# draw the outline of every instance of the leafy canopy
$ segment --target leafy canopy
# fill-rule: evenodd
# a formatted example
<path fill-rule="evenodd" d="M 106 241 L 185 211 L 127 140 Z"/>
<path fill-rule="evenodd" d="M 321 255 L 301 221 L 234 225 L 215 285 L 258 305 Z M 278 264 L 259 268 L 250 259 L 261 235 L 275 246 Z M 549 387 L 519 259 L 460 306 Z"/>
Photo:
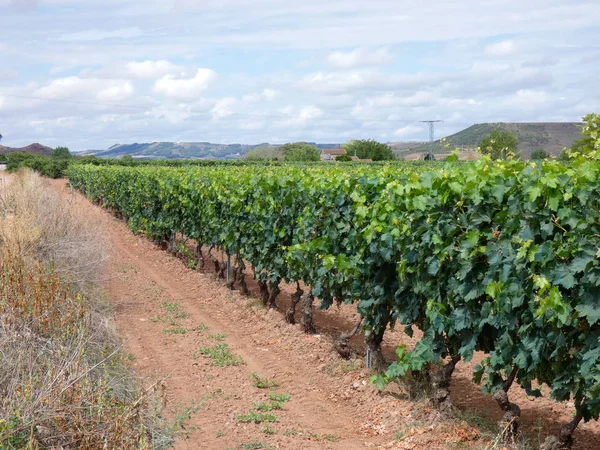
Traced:
<path fill-rule="evenodd" d="M 533 152 L 532 151 L 531 158 L 533 160 L 541 160 L 548 159 L 550 155 L 545 151 L 542 149 L 540 149 Z"/>
<path fill-rule="evenodd" d="M 72 155 L 67 147 L 56 147 L 51 153 L 51 157 L 57 159 L 68 159 L 72 158 Z"/>
<path fill-rule="evenodd" d="M 283 159 L 283 156 L 278 148 L 266 144 L 255 147 L 247 153 L 244 159 L 250 161 L 278 160 Z"/>
<path fill-rule="evenodd" d="M 348 162 L 352 161 L 352 157 L 350 155 L 346 154 L 342 155 L 340 155 L 335 158 L 336 161 L 341 162 Z"/>
<path fill-rule="evenodd" d="M 306 161 L 320 161 L 320 150 L 316 146 L 303 142 L 297 142 L 295 143 L 287 143 L 281 146 L 279 150 L 284 156 L 285 161 L 303 162 Z"/>
<path fill-rule="evenodd" d="M 583 117 L 584 125 L 582 129 L 582 137 L 575 142 L 570 149 L 566 149 L 561 151 L 559 158 L 565 160 L 581 156 L 594 159 L 600 159 L 600 115 L 593 113 Z"/>
<path fill-rule="evenodd" d="M 370 139 L 368 140 L 352 140 L 343 145 L 343 147 L 346 151 L 348 155 L 355 155 L 361 159 L 371 159 L 374 161 L 381 161 L 394 160 L 395 156 L 392 150 L 388 145 Z"/>
<path fill-rule="evenodd" d="M 494 160 L 503 160 L 514 159 L 516 155 L 518 142 L 514 135 L 507 131 L 494 130 L 490 134 L 483 138 L 478 147 L 478 150 L 484 155 L 488 155 Z"/>

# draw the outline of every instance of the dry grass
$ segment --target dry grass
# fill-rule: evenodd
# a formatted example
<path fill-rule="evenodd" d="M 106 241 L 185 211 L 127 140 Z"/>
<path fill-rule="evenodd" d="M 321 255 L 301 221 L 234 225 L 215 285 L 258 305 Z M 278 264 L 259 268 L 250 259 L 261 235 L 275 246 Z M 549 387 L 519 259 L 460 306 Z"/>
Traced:
<path fill-rule="evenodd" d="M 10 177 L 8 182 L 0 180 L 0 449 L 77 448 L 96 449 L 115 448 L 126 449 L 165 448 L 171 441 L 171 436 L 163 436 L 148 415 L 149 392 L 141 392 L 124 363 L 125 357 L 120 350 L 120 342 L 101 298 L 94 285 L 106 257 L 107 241 L 88 218 L 81 217 L 70 202 L 66 202 L 48 188 L 39 176 L 26 172 Z"/>
<path fill-rule="evenodd" d="M 0 185 L 0 246 L 29 262 L 33 261 L 53 265 L 55 272 L 70 282 L 75 282 L 84 287 L 97 281 L 101 266 L 106 261 L 108 253 L 108 240 L 93 222 L 93 218 L 81 217 L 81 211 L 75 211 L 73 198 L 66 201 L 57 193 L 49 189 L 42 178 L 29 171 L 24 171 L 16 174 Z"/>

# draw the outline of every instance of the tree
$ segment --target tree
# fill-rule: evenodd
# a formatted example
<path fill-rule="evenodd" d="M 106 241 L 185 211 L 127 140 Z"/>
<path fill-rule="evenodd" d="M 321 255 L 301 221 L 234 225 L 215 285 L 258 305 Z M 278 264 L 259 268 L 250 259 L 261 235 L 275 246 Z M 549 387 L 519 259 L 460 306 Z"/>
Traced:
<path fill-rule="evenodd" d="M 545 151 L 543 149 L 539 149 L 532 152 L 531 157 L 532 160 L 541 160 L 548 159 L 550 155 Z"/>
<path fill-rule="evenodd" d="M 516 157 L 517 147 L 518 144 L 515 136 L 507 131 L 494 130 L 487 136 L 483 138 L 479 145 L 478 149 L 481 154 L 490 156 L 492 160 L 507 159 L 512 159 Z"/>
<path fill-rule="evenodd" d="M 270 160 L 274 160 L 283 159 L 283 156 L 279 149 L 271 146 L 268 144 L 264 144 L 254 148 L 247 153 L 244 159 L 253 161 Z"/>
<path fill-rule="evenodd" d="M 283 153 L 285 161 L 304 162 L 303 161 L 320 161 L 320 150 L 316 146 L 303 142 L 297 142 L 295 143 L 287 143 L 279 147 L 279 151 Z"/>
<path fill-rule="evenodd" d="M 52 151 L 50 156 L 55 159 L 68 159 L 72 158 L 72 155 L 67 147 L 57 147 Z"/>
<path fill-rule="evenodd" d="M 342 155 L 340 155 L 335 158 L 336 161 L 341 162 L 348 162 L 352 161 L 352 157 L 350 155 L 346 154 Z"/>
<path fill-rule="evenodd" d="M 375 161 L 395 160 L 395 157 L 391 148 L 387 145 L 370 139 L 371 140 L 352 140 L 343 145 L 343 147 L 346 151 L 348 155 L 355 155 L 361 159 L 371 159 Z"/>
<path fill-rule="evenodd" d="M 565 161 L 577 156 L 590 157 L 596 159 L 600 159 L 600 115 L 592 113 L 583 117 L 584 124 L 582 128 L 582 137 L 574 142 L 570 148 L 565 148 L 559 152 L 559 159 Z"/>

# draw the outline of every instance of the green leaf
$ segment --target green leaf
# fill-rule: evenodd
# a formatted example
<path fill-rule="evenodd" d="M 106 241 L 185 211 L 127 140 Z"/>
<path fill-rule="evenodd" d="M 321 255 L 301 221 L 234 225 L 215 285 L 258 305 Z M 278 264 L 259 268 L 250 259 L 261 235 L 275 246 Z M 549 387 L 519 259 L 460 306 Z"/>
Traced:
<path fill-rule="evenodd" d="M 530 187 L 525 191 L 528 196 L 528 198 L 530 202 L 534 202 L 541 194 L 541 188 L 536 186 L 531 186 L 533 187 Z"/>
<path fill-rule="evenodd" d="M 414 208 L 421 211 L 425 211 L 427 207 L 427 197 L 422 195 L 421 195 L 414 197 L 412 201 Z"/>
<path fill-rule="evenodd" d="M 555 197 L 551 197 L 548 201 L 548 205 L 549 209 L 554 210 L 552 211 L 557 211 L 559 206 L 560 198 L 559 196 L 553 196 Z"/>
<path fill-rule="evenodd" d="M 569 289 L 573 288 L 575 285 L 575 279 L 568 266 L 562 265 L 556 268 L 554 272 L 553 280 L 553 284 L 557 284 Z"/>
<path fill-rule="evenodd" d="M 370 376 L 370 383 L 375 385 L 380 392 L 384 390 L 386 385 L 386 383 L 385 379 L 382 375 L 378 374 L 377 374 Z"/>
<path fill-rule="evenodd" d="M 589 296 L 583 300 L 582 303 L 576 306 L 575 309 L 579 314 L 581 316 L 585 318 L 590 325 L 593 325 L 600 321 L 600 301 L 596 298 Z"/>
<path fill-rule="evenodd" d="M 494 281 L 492 281 L 487 285 L 485 290 L 486 294 L 490 296 L 492 299 L 496 299 L 498 295 L 501 291 L 502 287 L 501 283 Z"/>

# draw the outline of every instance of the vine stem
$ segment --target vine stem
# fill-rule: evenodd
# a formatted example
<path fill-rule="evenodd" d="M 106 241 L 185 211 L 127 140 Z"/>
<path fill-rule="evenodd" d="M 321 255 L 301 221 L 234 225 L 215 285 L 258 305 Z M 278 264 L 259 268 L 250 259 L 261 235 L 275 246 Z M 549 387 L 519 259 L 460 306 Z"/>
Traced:
<path fill-rule="evenodd" d="M 302 321 L 303 327 L 305 332 L 309 334 L 314 334 L 316 331 L 313 321 L 313 304 L 315 298 L 311 291 L 304 299 L 304 307 Z"/>
<path fill-rule="evenodd" d="M 434 373 L 431 378 L 431 382 L 433 393 L 433 400 L 434 404 L 440 411 L 445 412 L 451 411 L 453 407 L 450 400 L 450 390 L 451 378 L 457 364 L 461 358 L 459 355 L 453 355 L 448 363 Z"/>
<path fill-rule="evenodd" d="M 363 317 L 361 316 L 356 324 L 350 332 L 341 334 L 338 340 L 334 341 L 334 346 L 337 351 L 343 358 L 348 359 L 351 355 L 351 350 L 349 346 L 349 339 L 353 337 L 359 330 L 363 320 Z"/>
<path fill-rule="evenodd" d="M 540 448 L 540 450 L 561 450 L 570 449 L 574 443 L 573 434 L 577 428 L 583 417 L 580 411 L 582 406 L 585 404 L 585 397 L 578 406 L 578 411 L 571 421 L 561 426 L 558 436 L 548 436 Z"/>
<path fill-rule="evenodd" d="M 299 283 L 297 280 L 296 285 L 296 292 L 291 295 L 291 300 L 290 305 L 286 313 L 286 322 L 290 324 L 295 324 L 295 311 L 297 305 L 301 299 L 304 292 L 301 288 Z"/>
<path fill-rule="evenodd" d="M 498 390 L 494 395 L 494 399 L 504 412 L 502 423 L 506 423 L 507 425 L 503 430 L 501 434 L 502 438 L 507 441 L 514 441 L 518 431 L 518 422 L 520 417 L 521 411 L 519 406 L 509 401 L 508 392 L 512 386 L 518 372 L 518 367 L 514 365 L 508 377 L 503 386 L 503 389 Z"/>

